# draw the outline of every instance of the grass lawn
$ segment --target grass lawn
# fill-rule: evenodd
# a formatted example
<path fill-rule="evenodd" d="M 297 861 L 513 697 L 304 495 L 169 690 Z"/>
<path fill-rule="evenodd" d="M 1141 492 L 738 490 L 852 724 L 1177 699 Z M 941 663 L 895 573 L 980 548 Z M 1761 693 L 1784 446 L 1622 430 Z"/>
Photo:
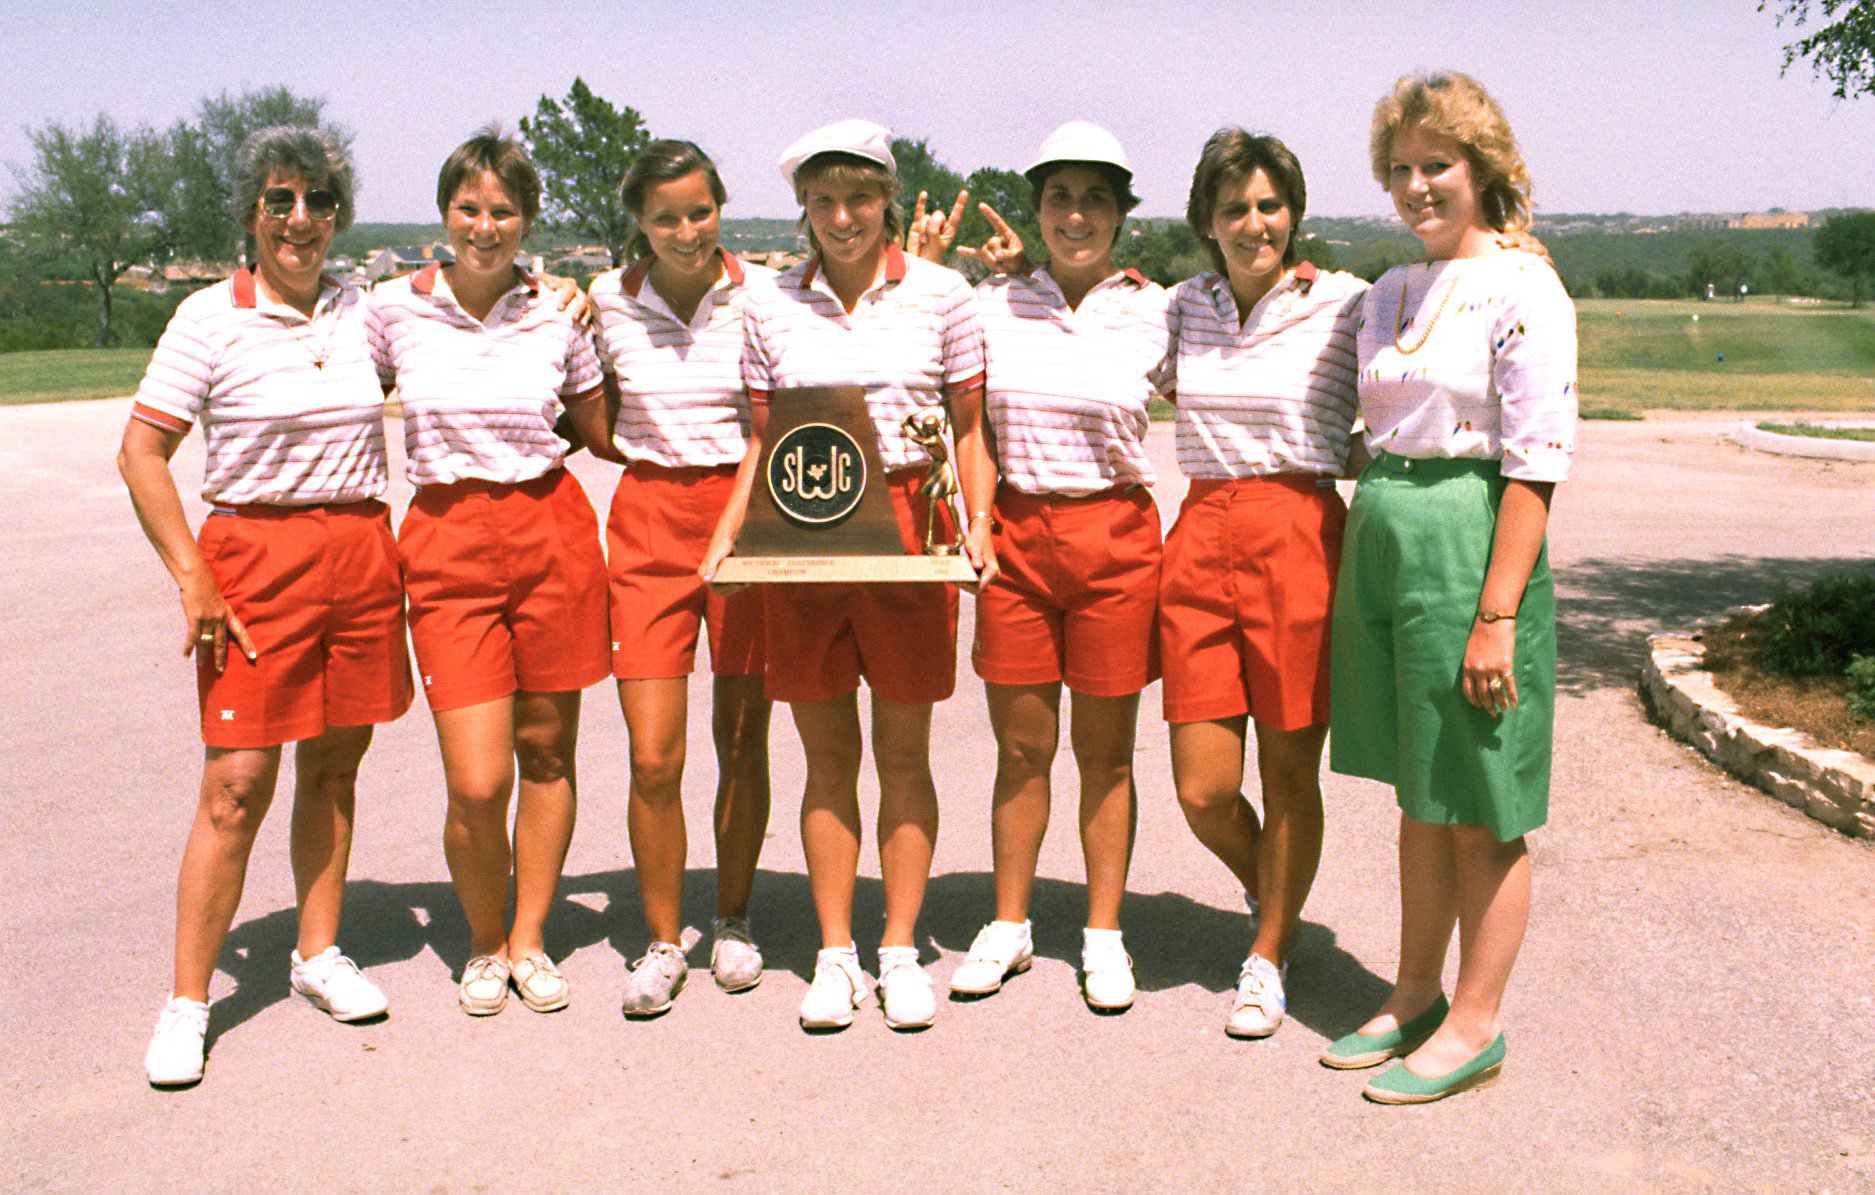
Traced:
<path fill-rule="evenodd" d="M 0 406 L 124 396 L 134 393 L 152 353 L 150 348 L 113 348 L 97 350 L 61 350 L 0 353 Z"/>
<path fill-rule="evenodd" d="M 1637 411 L 1647 409 L 1875 411 L 1875 307 L 1855 311 L 1834 303 L 1796 306 L 1767 298 L 1740 303 L 1726 301 L 1584 300 L 1577 303 L 1580 343 L 1580 377 L 1583 406 Z"/>
<path fill-rule="evenodd" d="M 1823 426 L 1807 423 L 1786 424 L 1766 421 L 1756 425 L 1759 430 L 1785 435 L 1870 442 L 1875 442 L 1875 427 L 1845 427 Z"/>

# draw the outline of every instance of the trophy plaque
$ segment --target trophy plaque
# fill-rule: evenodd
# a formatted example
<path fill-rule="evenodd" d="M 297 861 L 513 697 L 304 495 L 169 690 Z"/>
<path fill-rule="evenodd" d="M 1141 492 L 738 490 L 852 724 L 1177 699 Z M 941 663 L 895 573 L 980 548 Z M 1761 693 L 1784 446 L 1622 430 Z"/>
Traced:
<path fill-rule="evenodd" d="M 936 506 L 945 507 L 955 528 L 955 476 L 942 442 L 942 409 L 927 408 L 908 420 L 908 432 L 933 452 L 933 466 L 921 486 L 932 507 L 924 528 L 925 553 L 907 553 L 902 541 L 863 388 L 856 386 L 779 389 L 771 394 L 764 449 L 742 528 L 732 554 L 722 561 L 713 582 L 720 584 L 811 582 L 973 582 L 977 575 L 956 543 L 938 541 Z"/>

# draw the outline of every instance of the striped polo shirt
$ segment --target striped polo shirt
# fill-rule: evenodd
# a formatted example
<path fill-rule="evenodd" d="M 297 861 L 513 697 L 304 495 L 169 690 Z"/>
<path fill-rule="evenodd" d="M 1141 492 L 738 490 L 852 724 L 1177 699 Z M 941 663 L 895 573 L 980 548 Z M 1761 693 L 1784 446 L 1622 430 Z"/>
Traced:
<path fill-rule="evenodd" d="M 929 454 L 905 433 L 900 423 L 918 409 L 941 401 L 947 392 L 961 392 L 981 386 L 984 372 L 983 337 L 971 288 L 958 272 L 915 258 L 907 258 L 897 246 L 887 244 L 884 279 L 862 295 L 850 315 L 821 274 L 818 256 L 779 275 L 774 285 L 752 289 L 745 301 L 742 375 L 752 401 L 765 401 L 776 388 L 852 385 L 865 386 L 883 463 L 889 471 L 929 463 Z"/>
<path fill-rule="evenodd" d="M 382 495 L 388 482 L 383 426 L 383 396 L 370 360 L 366 335 L 366 296 L 358 288 L 324 279 L 311 317 L 261 294 L 253 273 L 246 269 L 189 297 L 180 304 L 159 341 L 136 396 L 131 416 L 182 435 L 200 421 L 207 455 L 201 497 L 210 504 L 299 506 L 361 500 Z"/>
<path fill-rule="evenodd" d="M 1320 271 L 1304 261 L 1257 302 L 1242 323 L 1227 277 L 1207 272 L 1186 280 L 1174 291 L 1173 314 L 1176 341 L 1177 450 L 1181 471 L 1193 479 L 1230 479 L 1298 472 L 1338 475 L 1345 470 L 1357 407 L 1355 339 L 1365 282 L 1347 273 Z"/>
<path fill-rule="evenodd" d="M 1097 283 L 1073 310 L 1045 265 L 1023 274 L 992 276 L 976 289 L 987 351 L 986 408 L 993 429 L 1002 479 L 1024 493 L 1081 496 L 1125 484 L 1151 485 L 1155 477 L 1143 445 L 1149 424 L 1148 402 L 1165 388 L 1169 335 L 1166 291 L 1131 269 Z"/>
<path fill-rule="evenodd" d="M 589 336 L 525 275 L 495 303 L 486 321 L 477 320 L 456 301 L 445 274 L 433 263 L 414 274 L 386 281 L 374 290 L 367 323 L 372 355 L 385 388 L 395 386 L 403 408 L 408 478 L 414 486 L 445 484 L 470 478 L 513 485 L 543 476 L 561 463 L 567 447 L 552 430 L 562 405 L 598 399 L 602 393 L 600 366 Z"/>
<path fill-rule="evenodd" d="M 748 402 L 740 367 L 744 297 L 752 287 L 771 284 L 777 273 L 762 266 L 745 264 L 721 249 L 723 277 L 703 296 L 690 322 L 681 321 L 647 279 L 655 259 L 647 256 L 626 269 L 608 271 L 593 279 L 589 296 L 597 315 L 597 341 L 602 362 L 617 377 L 621 400 L 614 431 L 615 444 L 628 458 L 665 466 L 708 466 L 738 463 L 747 449 L 750 429 Z"/>
<path fill-rule="evenodd" d="M 1539 258 L 1523 252 L 1506 252 L 1394 268 L 1377 281 L 1366 295 L 1358 336 L 1360 404 L 1370 450 L 1412 458 L 1469 458 L 1498 461 L 1503 477 L 1543 483 L 1566 480 L 1573 451 L 1578 399 L 1576 386 L 1577 342 L 1574 307 L 1555 271 Z"/>

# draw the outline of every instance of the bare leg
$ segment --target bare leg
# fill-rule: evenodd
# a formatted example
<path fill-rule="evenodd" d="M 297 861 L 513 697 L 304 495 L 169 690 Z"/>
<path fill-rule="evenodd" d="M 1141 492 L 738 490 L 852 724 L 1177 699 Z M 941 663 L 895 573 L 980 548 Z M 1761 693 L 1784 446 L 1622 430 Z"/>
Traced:
<path fill-rule="evenodd" d="M 801 813 L 801 830 L 811 890 L 821 930 L 823 948 L 844 948 L 852 944 L 852 903 L 861 837 L 857 788 L 861 743 L 855 693 L 822 702 L 792 703 L 791 710 L 802 741 L 807 770 Z"/>
<path fill-rule="evenodd" d="M 753 882 L 769 822 L 771 803 L 768 746 L 771 704 L 763 694 L 764 679 L 759 676 L 715 678 L 713 698 L 713 732 L 719 775 L 714 813 L 717 877 L 717 917 L 746 916 Z"/>
<path fill-rule="evenodd" d="M 1319 773 L 1327 726 L 1316 726 L 1286 731 L 1257 723 L 1257 748 L 1266 824 L 1260 836 L 1258 859 L 1260 922 L 1253 952 L 1281 967 L 1293 943 L 1295 930 L 1319 865 L 1323 842 L 1324 816 Z"/>
<path fill-rule="evenodd" d="M 297 744 L 295 794 L 291 826 L 291 854 L 299 909 L 297 950 L 307 960 L 335 944 L 340 922 L 352 836 L 358 766 L 372 739 L 373 726 L 331 728 L 324 734 Z"/>
<path fill-rule="evenodd" d="M 514 753 L 515 698 L 505 697 L 472 706 L 434 713 L 448 793 L 444 840 L 446 860 L 471 933 L 471 955 L 506 954 L 506 910 L 512 866 L 507 814 L 515 780 Z"/>
<path fill-rule="evenodd" d="M 678 943 L 682 927 L 682 888 L 687 857 L 687 841 L 681 786 L 686 754 L 687 677 L 618 681 L 618 693 L 628 732 L 630 756 L 630 785 L 627 816 L 629 837 L 646 925 L 651 940 Z"/>
<path fill-rule="evenodd" d="M 280 747 L 245 749 L 206 749 L 197 809 L 185 847 L 178 878 L 173 995 L 207 1002 L 209 984 L 241 897 L 253 842 L 272 800 L 278 770 Z"/>
<path fill-rule="evenodd" d="M 1188 825 L 1198 840 L 1231 870 L 1248 895 L 1256 895 L 1258 884 L 1258 849 L 1260 829 L 1256 813 L 1242 795 L 1247 716 L 1172 724 L 1169 734 L 1175 792 Z"/>
<path fill-rule="evenodd" d="M 997 746 L 997 765 L 992 794 L 992 837 L 996 920 L 1012 922 L 1026 921 L 1040 851 L 1050 812 L 1050 772 L 1058 745 L 1060 683 L 1032 685 L 985 684 L 989 714 Z"/>
<path fill-rule="evenodd" d="M 515 912 L 507 942 L 510 959 L 545 953 L 544 924 L 550 912 L 577 818 L 575 760 L 581 695 L 578 690 L 547 693 L 522 692 L 515 694 L 513 740 L 520 778 L 514 833 Z"/>
<path fill-rule="evenodd" d="M 1440 1029 L 1407 1060 L 1410 1070 L 1428 1077 L 1445 1074 L 1490 1045 L 1499 1032 L 1502 999 L 1525 932 L 1531 893 L 1530 861 L 1522 837 L 1502 844 L 1483 826 L 1449 826 L 1457 867 L 1460 952 L 1459 972 L 1450 1011 Z"/>
<path fill-rule="evenodd" d="M 1138 693 L 1117 697 L 1099 697 L 1076 693 L 1072 699 L 1070 736 L 1081 780 L 1080 829 L 1087 881 L 1088 929 L 1118 929 L 1136 827 L 1137 805 L 1132 769 L 1139 699 Z"/>
<path fill-rule="evenodd" d="M 1399 844 L 1401 899 L 1400 959 L 1395 986 L 1379 1012 L 1358 1031 L 1370 1035 L 1388 1032 L 1423 1012 L 1435 1000 L 1441 989 L 1443 968 L 1458 910 L 1459 889 L 1452 827 L 1418 822 L 1402 814 Z"/>
<path fill-rule="evenodd" d="M 916 946 L 915 929 L 929 876 L 938 828 L 938 805 L 928 756 L 932 704 L 897 704 L 874 696 L 872 703 L 873 752 L 880 788 L 878 839 L 884 891 L 885 921 L 881 947 Z"/>

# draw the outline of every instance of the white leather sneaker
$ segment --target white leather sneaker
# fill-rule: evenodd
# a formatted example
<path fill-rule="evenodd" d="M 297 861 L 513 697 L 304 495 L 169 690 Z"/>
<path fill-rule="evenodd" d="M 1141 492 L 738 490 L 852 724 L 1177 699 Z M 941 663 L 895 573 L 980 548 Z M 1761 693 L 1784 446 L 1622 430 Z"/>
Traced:
<path fill-rule="evenodd" d="M 208 1004 L 172 995 L 163 1008 L 146 1052 L 145 1064 L 148 1080 L 153 1086 L 166 1087 L 186 1086 L 199 1082 L 203 1076 L 205 1061 L 205 1040 L 209 1008 Z"/>
<path fill-rule="evenodd" d="M 302 958 L 296 948 L 292 953 L 289 983 L 293 993 L 339 1022 L 354 1022 L 384 1015 L 388 1008 L 388 999 L 379 988 L 363 975 L 354 962 L 333 945 L 309 959 Z"/>
<path fill-rule="evenodd" d="M 621 1010 L 629 1017 L 652 1017 L 666 1012 L 686 982 L 688 969 L 686 958 L 680 945 L 667 942 L 652 942 L 644 955 L 635 965 L 628 980 Z"/>
<path fill-rule="evenodd" d="M 879 984 L 885 1021 L 888 1027 L 897 1030 L 922 1029 L 931 1025 L 935 1017 L 936 1003 L 931 977 L 918 963 L 917 947 L 882 947 L 879 951 Z"/>
<path fill-rule="evenodd" d="M 1226 1025 L 1226 1033 L 1233 1038 L 1263 1038 L 1271 1035 L 1280 1027 L 1286 1012 L 1285 984 L 1288 967 L 1286 962 L 1280 969 L 1258 954 L 1252 952 L 1243 964 Z"/>
<path fill-rule="evenodd" d="M 864 1005 L 869 998 L 869 979 L 858 964 L 856 946 L 819 950 L 812 980 L 800 1006 L 799 1018 L 803 1028 L 813 1030 L 842 1029 L 852 1024 L 854 1010 Z"/>
<path fill-rule="evenodd" d="M 992 921 L 981 929 L 974 939 L 966 958 L 953 973 L 950 980 L 951 993 L 969 996 L 984 996 L 998 991 L 1006 979 L 1031 968 L 1033 953 L 1031 923 L 1025 920 L 1021 922 Z"/>
<path fill-rule="evenodd" d="M 1131 960 L 1124 948 L 1121 930 L 1084 929 L 1084 943 L 1082 970 L 1084 997 L 1089 1006 L 1099 1011 L 1119 1011 L 1130 1007 L 1134 1000 L 1136 989 Z"/>
<path fill-rule="evenodd" d="M 711 971 L 716 984 L 725 992 L 740 992 L 756 987 L 762 979 L 764 960 L 752 938 L 749 920 L 745 917 L 725 917 L 713 919 L 713 941 L 711 955 Z"/>

